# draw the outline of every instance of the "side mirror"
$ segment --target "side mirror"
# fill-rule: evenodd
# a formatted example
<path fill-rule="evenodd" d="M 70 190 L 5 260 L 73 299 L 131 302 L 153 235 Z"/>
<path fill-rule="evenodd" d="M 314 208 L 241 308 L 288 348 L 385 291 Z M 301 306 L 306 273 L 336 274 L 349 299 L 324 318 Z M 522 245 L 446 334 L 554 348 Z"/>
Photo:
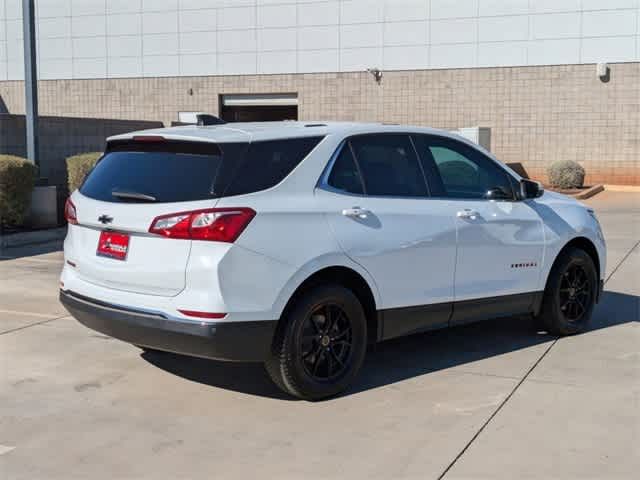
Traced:
<path fill-rule="evenodd" d="M 495 187 L 489 189 L 485 194 L 484 198 L 490 200 L 513 200 L 513 193 L 507 191 L 501 187 Z"/>
<path fill-rule="evenodd" d="M 524 179 L 521 182 L 521 199 L 533 199 L 541 197 L 544 193 L 544 188 L 540 182 L 530 180 Z"/>

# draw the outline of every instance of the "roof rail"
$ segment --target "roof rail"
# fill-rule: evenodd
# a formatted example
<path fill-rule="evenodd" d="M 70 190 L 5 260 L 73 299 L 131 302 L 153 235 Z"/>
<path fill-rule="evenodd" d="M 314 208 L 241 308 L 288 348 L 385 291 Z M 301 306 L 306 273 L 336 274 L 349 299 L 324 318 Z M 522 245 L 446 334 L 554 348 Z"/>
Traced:
<path fill-rule="evenodd" d="M 220 125 L 228 123 L 216 116 L 209 114 L 196 114 L 197 122 L 197 126 L 201 126 Z"/>

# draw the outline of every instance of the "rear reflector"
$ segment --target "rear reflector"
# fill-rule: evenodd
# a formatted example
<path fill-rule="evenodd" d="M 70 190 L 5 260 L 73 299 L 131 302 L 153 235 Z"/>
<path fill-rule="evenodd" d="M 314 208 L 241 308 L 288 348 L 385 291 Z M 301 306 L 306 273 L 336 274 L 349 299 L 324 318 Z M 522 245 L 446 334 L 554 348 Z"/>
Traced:
<path fill-rule="evenodd" d="M 78 224 L 77 215 L 77 211 L 75 206 L 69 197 L 65 204 L 64 213 L 66 221 L 70 224 L 74 225 Z"/>
<path fill-rule="evenodd" d="M 177 310 L 181 313 L 186 316 L 194 317 L 198 318 L 215 319 L 221 319 L 226 317 L 226 313 L 201 312 L 197 311 L 181 310 Z"/>
<path fill-rule="evenodd" d="M 184 239 L 233 243 L 256 215 L 255 211 L 249 208 L 220 208 L 185 212 L 181 212 L 155 217 L 148 232 L 176 239 Z"/>

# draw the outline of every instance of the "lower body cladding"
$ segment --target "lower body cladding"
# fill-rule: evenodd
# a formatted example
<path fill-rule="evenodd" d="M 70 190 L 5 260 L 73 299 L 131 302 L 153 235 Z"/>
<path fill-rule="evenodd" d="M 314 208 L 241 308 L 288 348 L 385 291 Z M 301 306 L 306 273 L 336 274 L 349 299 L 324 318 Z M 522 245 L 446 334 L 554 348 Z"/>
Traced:
<path fill-rule="evenodd" d="M 109 336 L 141 347 L 205 358 L 228 361 L 257 362 L 264 362 L 269 355 L 277 320 L 216 322 L 204 321 L 188 321 L 168 318 L 159 314 L 145 312 L 112 305 L 67 291 L 60 290 L 60 301 L 75 319 L 89 328 Z"/>
<path fill-rule="evenodd" d="M 209 321 L 192 321 L 167 317 L 160 314 L 117 306 L 83 296 L 68 290 L 60 290 L 60 301 L 75 319 L 87 327 L 109 336 L 141 347 L 205 358 L 228 361 L 263 362 L 269 357 L 278 320 L 213 322 Z M 539 314 L 544 292 L 531 292 L 521 294 L 449 303 L 393 309 L 378 311 L 378 330 L 375 341 L 380 341 L 433 329 L 439 329 L 486 319 L 523 314 Z M 604 282 L 599 280 L 595 294 L 595 302 L 601 297 Z"/>

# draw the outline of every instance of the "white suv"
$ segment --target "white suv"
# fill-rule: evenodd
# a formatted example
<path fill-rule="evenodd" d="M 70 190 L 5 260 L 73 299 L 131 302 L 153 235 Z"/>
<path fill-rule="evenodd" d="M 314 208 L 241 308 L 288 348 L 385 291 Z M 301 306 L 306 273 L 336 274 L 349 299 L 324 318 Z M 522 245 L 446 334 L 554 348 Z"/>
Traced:
<path fill-rule="evenodd" d="M 65 264 L 61 279 L 61 301 L 76 319 L 88 327 L 144 348 L 223 360 L 264 362 L 272 379 L 283 390 L 301 398 L 317 399 L 337 394 L 352 382 L 363 362 L 367 345 L 407 334 L 503 316 L 533 314 L 553 334 L 572 334 L 585 329 L 602 289 L 605 266 L 605 241 L 593 211 L 570 198 L 543 190 L 538 183 L 521 178 L 483 149 L 448 132 L 424 128 L 377 124 L 285 122 L 181 127 L 140 132 L 109 138 L 104 156 L 65 206 L 70 229 L 65 242 Z"/>

